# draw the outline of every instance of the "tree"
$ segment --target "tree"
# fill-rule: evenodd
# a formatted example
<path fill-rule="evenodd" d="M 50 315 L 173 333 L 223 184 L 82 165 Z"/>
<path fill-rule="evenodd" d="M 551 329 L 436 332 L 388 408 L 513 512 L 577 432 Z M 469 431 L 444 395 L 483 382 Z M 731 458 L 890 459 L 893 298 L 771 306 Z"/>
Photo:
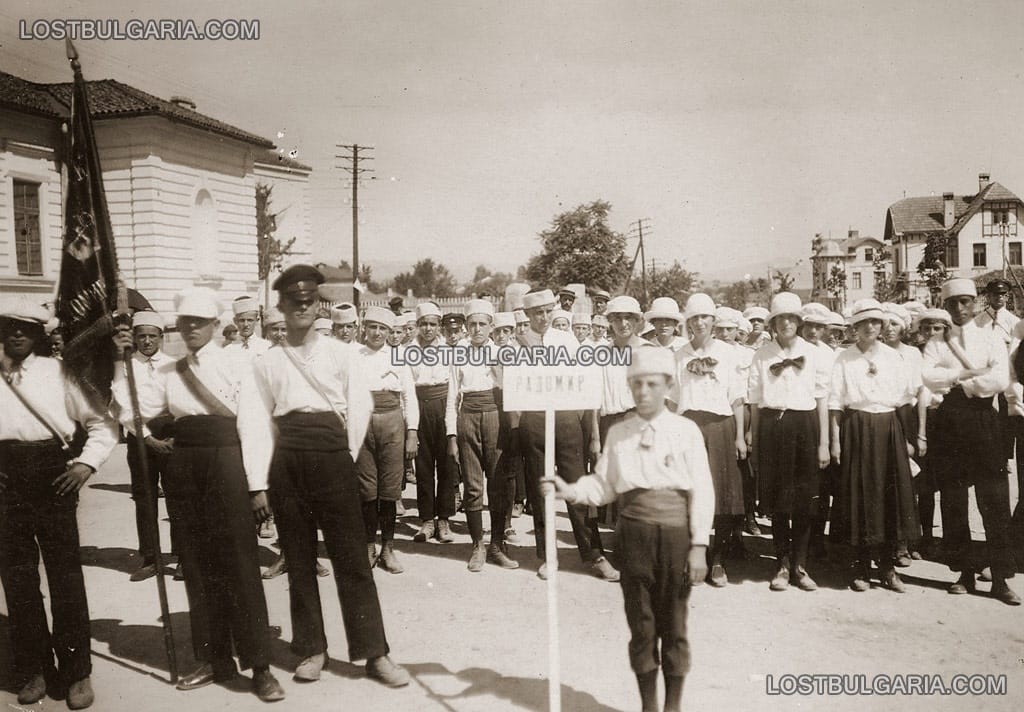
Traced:
<path fill-rule="evenodd" d="M 478 295 L 486 293 L 498 297 L 504 294 L 505 289 L 511 282 L 515 281 L 512 273 L 494 272 L 484 265 L 477 265 L 472 279 L 464 285 L 464 293 L 469 294 L 474 293 Z"/>
<path fill-rule="evenodd" d="M 542 245 L 541 253 L 531 257 L 526 267 L 526 279 L 534 285 L 556 287 L 571 283 L 582 283 L 590 287 L 615 291 L 624 281 L 629 271 L 629 261 L 625 255 L 626 237 L 612 230 L 607 222 L 611 204 L 599 200 L 558 215 L 552 220 L 551 227 L 538 235 Z"/>
<path fill-rule="evenodd" d="M 698 274 L 685 269 L 677 260 L 667 269 L 649 273 L 648 278 L 648 293 L 652 298 L 661 297 L 670 297 L 674 299 L 682 306 L 697 284 Z M 643 289 L 640 280 L 634 278 L 630 283 L 628 294 L 643 302 Z"/>
<path fill-rule="evenodd" d="M 456 289 L 456 283 L 455 279 L 447 268 L 440 264 L 435 264 L 431 258 L 421 260 L 414 264 L 411 272 L 404 272 L 396 275 L 393 281 L 394 290 L 404 295 L 408 290 L 412 290 L 413 295 L 419 297 L 443 297 L 454 296 Z"/>
<path fill-rule="evenodd" d="M 932 293 L 937 293 L 943 283 L 950 276 L 945 263 L 948 248 L 956 245 L 956 237 L 947 235 L 943 232 L 930 234 L 926 238 L 924 257 L 917 267 L 917 271 Z"/>
<path fill-rule="evenodd" d="M 283 243 L 274 237 L 277 227 L 277 217 L 279 213 L 271 213 L 272 192 L 273 186 L 262 183 L 257 183 L 255 188 L 256 192 L 256 212 L 258 251 L 258 275 L 261 280 L 266 280 L 272 271 L 280 268 L 284 258 L 292 253 L 292 249 L 296 241 L 295 236 Z"/>
<path fill-rule="evenodd" d="M 847 277 L 845 270 L 839 264 L 833 264 L 826 283 L 826 288 L 832 299 L 834 309 L 842 309 L 845 305 L 845 301 Z"/>
<path fill-rule="evenodd" d="M 717 304 L 728 306 L 743 311 L 751 304 L 766 305 L 767 301 L 766 295 L 770 289 L 769 281 L 763 277 L 759 277 L 736 281 L 719 288 L 710 294 Z"/>
<path fill-rule="evenodd" d="M 792 291 L 795 280 L 790 273 L 780 270 L 776 270 L 773 276 L 773 282 L 778 282 L 778 289 L 772 293 L 785 292 L 790 292 Z"/>
<path fill-rule="evenodd" d="M 905 300 L 904 285 L 890 275 L 888 267 L 892 256 L 888 248 L 884 247 L 875 251 L 873 263 L 874 281 L 874 298 L 881 302 L 893 301 L 900 302 Z"/>

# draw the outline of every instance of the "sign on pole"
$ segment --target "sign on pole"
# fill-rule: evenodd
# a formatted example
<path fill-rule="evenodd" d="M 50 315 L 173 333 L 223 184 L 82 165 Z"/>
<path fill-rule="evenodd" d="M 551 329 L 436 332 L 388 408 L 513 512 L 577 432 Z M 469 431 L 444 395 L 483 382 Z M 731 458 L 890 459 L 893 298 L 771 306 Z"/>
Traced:
<path fill-rule="evenodd" d="M 602 400 L 603 377 L 602 368 L 591 366 L 506 366 L 503 375 L 503 406 L 506 411 L 545 411 L 545 478 L 551 479 L 555 473 L 555 412 L 559 410 L 589 410 L 599 408 Z M 547 585 L 549 644 L 549 712 L 560 712 L 560 664 L 557 583 L 557 555 L 555 499 L 553 492 L 545 497 L 545 562 L 548 574 Z"/>

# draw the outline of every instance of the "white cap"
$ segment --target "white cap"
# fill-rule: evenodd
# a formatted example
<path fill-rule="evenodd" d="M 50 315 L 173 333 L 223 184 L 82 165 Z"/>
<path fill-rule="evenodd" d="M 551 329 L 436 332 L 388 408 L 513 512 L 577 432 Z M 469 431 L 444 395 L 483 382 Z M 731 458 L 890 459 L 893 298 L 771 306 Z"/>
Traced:
<path fill-rule="evenodd" d="M 522 309 L 516 309 L 512 311 L 514 319 L 517 324 L 522 323 L 529 323 L 529 318 Z"/>
<path fill-rule="evenodd" d="M 132 320 L 132 327 L 149 326 L 157 328 L 163 331 L 165 327 L 165 323 L 161 315 L 154 311 L 138 311 L 134 313 Z"/>
<path fill-rule="evenodd" d="M 729 307 L 722 306 L 715 309 L 715 327 L 736 328 L 740 327 L 739 320 L 739 312 Z"/>
<path fill-rule="evenodd" d="M 175 298 L 175 311 L 178 316 L 188 316 L 209 319 L 217 319 L 221 311 L 218 302 L 217 295 L 212 289 L 205 287 L 192 287 L 179 292 Z"/>
<path fill-rule="evenodd" d="M 530 292 L 522 296 L 522 302 L 524 310 L 546 305 L 554 305 L 556 302 L 555 296 L 549 288 L 535 292 Z"/>
<path fill-rule="evenodd" d="M 750 320 L 759 319 L 766 322 L 769 317 L 769 311 L 763 307 L 759 306 L 751 306 L 745 310 L 742 314 L 746 319 Z"/>
<path fill-rule="evenodd" d="M 952 320 L 950 314 L 943 309 L 933 308 L 926 308 L 920 313 L 920 321 L 930 320 L 943 322 L 950 326 L 952 325 Z"/>
<path fill-rule="evenodd" d="M 468 317 L 475 314 L 481 314 L 489 316 L 493 319 L 495 312 L 493 304 L 489 301 L 484 299 L 473 299 L 468 302 L 464 308 L 464 316 Z"/>
<path fill-rule="evenodd" d="M 664 374 L 674 379 L 676 365 L 675 354 L 671 349 L 648 347 L 640 347 L 631 350 L 631 361 L 627 369 L 627 379 L 635 376 L 655 374 Z"/>
<path fill-rule="evenodd" d="M 516 323 L 513 312 L 509 311 L 497 312 L 494 316 L 494 328 L 502 328 L 506 327 L 510 328 L 514 328 Z"/>
<path fill-rule="evenodd" d="M 343 303 L 332 307 L 330 311 L 331 317 L 331 321 L 335 324 L 349 324 L 358 322 L 358 313 L 354 305 L 347 303 Z"/>
<path fill-rule="evenodd" d="M 830 310 L 827 325 L 831 328 L 845 329 L 846 325 L 846 321 L 842 314 Z"/>
<path fill-rule="evenodd" d="M 598 314 L 592 316 L 592 326 L 599 326 L 607 328 L 609 327 L 609 323 L 607 317 L 603 314 Z"/>
<path fill-rule="evenodd" d="M 395 326 L 400 326 L 415 325 L 416 321 L 416 317 L 415 312 L 410 311 L 408 312 L 404 312 L 396 316 L 395 321 Z"/>
<path fill-rule="evenodd" d="M 391 310 L 381 307 L 371 306 L 366 309 L 363 316 L 363 320 L 364 324 L 371 322 L 379 323 L 390 329 L 395 326 L 395 315 Z"/>
<path fill-rule="evenodd" d="M 853 311 L 850 318 L 850 324 L 855 325 L 866 320 L 876 319 L 882 321 L 887 321 L 887 315 L 883 310 L 881 304 L 876 300 L 871 298 L 867 298 L 856 301 L 853 306 Z"/>
<path fill-rule="evenodd" d="M 249 312 L 259 312 L 259 305 L 257 300 L 253 297 L 247 295 L 236 298 L 232 303 L 232 310 L 234 315 L 238 315 Z"/>
<path fill-rule="evenodd" d="M 571 316 L 571 323 L 573 326 L 580 325 L 592 325 L 592 315 L 588 312 L 573 312 Z"/>
<path fill-rule="evenodd" d="M 941 299 L 944 301 L 950 298 L 962 296 L 966 296 L 977 297 L 977 291 L 973 280 L 965 278 L 954 278 L 947 281 L 941 285 Z"/>
<path fill-rule="evenodd" d="M 34 302 L 29 298 L 23 295 L 17 295 L 5 298 L 0 306 L 0 317 L 20 321 L 45 325 L 51 317 L 50 312 L 42 305 Z"/>
<path fill-rule="evenodd" d="M 551 312 L 550 319 L 552 323 L 557 319 L 561 318 L 565 319 L 571 323 L 572 313 L 562 309 L 556 308 Z"/>
<path fill-rule="evenodd" d="M 428 301 L 417 304 L 415 311 L 416 321 L 428 316 L 437 317 L 439 321 L 442 317 L 442 314 L 437 304 Z"/>
<path fill-rule="evenodd" d="M 688 298 L 683 311 L 682 318 L 686 321 L 693 317 L 700 316 L 716 316 L 716 308 L 713 300 L 709 295 L 702 293 L 694 293 Z"/>
<path fill-rule="evenodd" d="M 314 320 L 313 327 L 316 330 L 324 329 L 329 330 L 332 328 L 332 323 L 331 319 L 321 317 Z"/>
<path fill-rule="evenodd" d="M 621 295 L 613 298 L 608 302 L 605 314 L 621 313 L 630 314 L 634 314 L 639 317 L 643 317 L 643 312 L 638 301 L 634 298 L 626 295 Z"/>
<path fill-rule="evenodd" d="M 780 292 L 772 297 L 767 322 L 779 315 L 793 315 L 799 318 L 801 314 L 802 305 L 799 296 L 790 292 Z M 752 315 L 747 318 L 757 318 Z"/>
<path fill-rule="evenodd" d="M 903 329 L 907 329 L 911 324 L 912 319 L 911 314 L 904 306 L 890 302 L 883 302 L 881 306 L 887 317 L 890 322 L 896 321 Z"/>
<path fill-rule="evenodd" d="M 748 319 L 741 314 L 738 310 L 734 310 L 738 316 L 737 317 L 737 327 L 738 331 L 748 334 L 752 332 L 752 325 Z"/>
<path fill-rule="evenodd" d="M 651 303 L 651 309 L 643 315 L 649 321 L 656 319 L 670 319 L 674 320 L 678 323 L 683 321 L 683 315 L 681 314 L 676 300 L 669 297 L 658 297 Z M 713 311 L 709 313 L 713 314 Z"/>
<path fill-rule="evenodd" d="M 824 305 L 815 302 L 811 302 L 803 305 L 800 315 L 804 322 L 810 322 L 815 324 L 828 325 L 829 311 Z"/>
<path fill-rule="evenodd" d="M 275 324 L 282 323 L 286 320 L 283 314 L 277 307 L 271 307 L 265 312 L 263 321 L 265 326 L 269 326 Z"/>

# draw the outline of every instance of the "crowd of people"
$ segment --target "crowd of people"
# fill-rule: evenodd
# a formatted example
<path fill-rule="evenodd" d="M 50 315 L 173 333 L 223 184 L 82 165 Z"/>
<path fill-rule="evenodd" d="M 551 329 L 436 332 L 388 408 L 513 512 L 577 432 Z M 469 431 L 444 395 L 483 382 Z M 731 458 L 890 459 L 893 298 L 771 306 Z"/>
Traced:
<path fill-rule="evenodd" d="M 658 669 L 665 675 L 666 710 L 677 710 L 690 658 L 686 641 L 686 603 L 691 584 L 728 585 L 727 561 L 745 553 L 744 539 L 769 521 L 776 556 L 769 589 L 815 591 L 812 571 L 829 558 L 845 562 L 852 591 L 867 591 L 873 579 L 898 594 L 907 590 L 897 571 L 916 558 L 939 557 L 959 574 L 949 593 L 976 593 L 978 576 L 991 581 L 990 597 L 1012 606 L 1021 600 L 1007 583 L 1017 569 L 1023 508 L 1011 518 L 1008 468 L 1024 419 L 1016 357 L 1024 326 L 1006 307 L 1009 284 L 999 279 L 987 285 L 983 310 L 972 280 L 953 279 L 941 286 L 941 308 L 860 300 L 843 316 L 785 291 L 741 313 L 697 292 L 682 305 L 661 295 L 645 310 L 634 297 L 591 290 L 592 312 L 580 310 L 572 289 L 534 289 L 500 312 L 490 298 L 470 299 L 460 313 L 445 313 L 436 302 L 361 309 L 345 302 L 323 311 L 317 290 L 325 278 L 313 267 L 296 264 L 276 279 L 277 305 L 265 311 L 248 295 L 231 302 L 233 322 L 218 333 L 221 304 L 209 288 L 188 289 L 175 299 L 175 327 L 187 353 L 175 359 L 162 350 L 167 320 L 143 307 L 113 337 L 118 354 L 130 350 L 136 408 L 124 366 L 117 367 L 109 407 L 100 407 L 64 376 L 45 336 L 48 311 L 23 299 L 0 307 L 4 386 L 0 390 L 0 572 L 8 606 L 20 704 L 32 704 L 56 688 L 74 710 L 91 705 L 88 608 L 78 548 L 77 493 L 125 432 L 141 562 L 132 582 L 158 574 L 156 500 L 162 487 L 171 524 L 169 545 L 188 595 L 193 653 L 200 666 L 177 683 L 183 691 L 226 680 L 251 667 L 255 695 L 269 703 L 286 695 L 268 667 L 269 622 L 261 577 L 288 576 L 296 681 L 316 682 L 329 659 L 317 576 L 334 575 L 351 660 L 366 660 L 367 675 L 395 688 L 409 683 L 408 672 L 391 660 L 373 570 L 399 575 L 406 569 L 394 540 L 404 488 L 414 483 L 418 529 L 410 545 L 454 542 L 451 519 L 462 511 L 472 543 L 467 569 L 517 569 L 515 518 L 532 515 L 537 559 L 545 561 L 545 491 L 564 498 L 578 552 L 588 571 L 601 580 L 621 583 L 632 638 L 629 650 L 645 709 L 654 709 Z M 499 349 L 607 349 L 628 355 L 601 368 L 601 406 L 589 411 L 555 412 L 555 478 L 546 478 L 544 412 L 505 412 L 502 403 L 503 369 L 500 358 L 438 359 L 436 355 L 454 347 L 491 356 Z M 985 527 L 985 546 L 971 542 L 967 504 L 971 486 Z M 51 582 L 53 630 L 47 625 L 37 568 L 40 550 Z M 281 555 L 265 572 L 258 565 L 259 538 L 275 536 Z M 618 527 L 613 567 L 602 542 L 601 523 Z M 941 504 L 942 546 L 934 536 L 936 493 Z M 331 567 L 316 560 L 321 534 Z"/>

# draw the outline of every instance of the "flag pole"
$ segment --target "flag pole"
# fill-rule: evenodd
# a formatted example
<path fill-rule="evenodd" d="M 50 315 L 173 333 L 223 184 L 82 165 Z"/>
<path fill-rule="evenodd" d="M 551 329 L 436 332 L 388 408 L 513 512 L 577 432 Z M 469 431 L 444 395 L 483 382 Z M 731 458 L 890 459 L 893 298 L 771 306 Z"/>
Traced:
<path fill-rule="evenodd" d="M 151 504 L 155 499 L 148 473 L 148 466 L 144 440 L 141 436 L 143 426 L 139 405 L 138 393 L 130 348 L 126 348 L 120 356 L 125 369 L 133 413 L 136 447 L 142 474 L 144 509 L 148 527 L 154 536 L 155 547 L 154 559 L 163 630 L 171 683 L 177 683 L 178 673 L 165 583 L 163 576 L 163 564 L 160 548 L 157 508 Z M 109 216 L 102 187 L 102 176 L 99 172 L 99 164 L 88 106 L 87 87 L 81 69 L 78 54 L 70 39 L 66 37 L 66 54 L 73 72 L 75 86 L 81 88 L 85 106 L 76 106 L 76 100 L 72 100 L 71 134 L 73 144 L 75 132 L 75 111 L 80 112 L 80 119 L 85 130 L 88 155 L 86 159 L 94 168 L 97 190 L 90 197 L 94 202 L 90 207 L 98 213 L 91 227 L 98 230 L 105 228 L 110 240 L 109 249 L 113 254 L 113 244 L 109 226 Z M 110 265 L 116 279 L 116 299 L 117 313 L 123 318 L 128 316 L 126 285 L 116 276 L 116 262 Z M 62 260 L 62 278 L 64 273 Z M 106 317 L 109 321 L 109 310 Z"/>
<path fill-rule="evenodd" d="M 547 569 L 548 639 L 549 689 L 549 712 L 561 712 L 560 660 L 557 574 L 558 568 L 555 506 L 556 500 L 553 486 L 545 497 L 545 529 L 544 533 L 545 547 L 545 562 Z M 553 481 L 555 473 L 555 411 L 549 408 L 545 412 L 545 447 L 544 451 L 545 479 Z"/>

